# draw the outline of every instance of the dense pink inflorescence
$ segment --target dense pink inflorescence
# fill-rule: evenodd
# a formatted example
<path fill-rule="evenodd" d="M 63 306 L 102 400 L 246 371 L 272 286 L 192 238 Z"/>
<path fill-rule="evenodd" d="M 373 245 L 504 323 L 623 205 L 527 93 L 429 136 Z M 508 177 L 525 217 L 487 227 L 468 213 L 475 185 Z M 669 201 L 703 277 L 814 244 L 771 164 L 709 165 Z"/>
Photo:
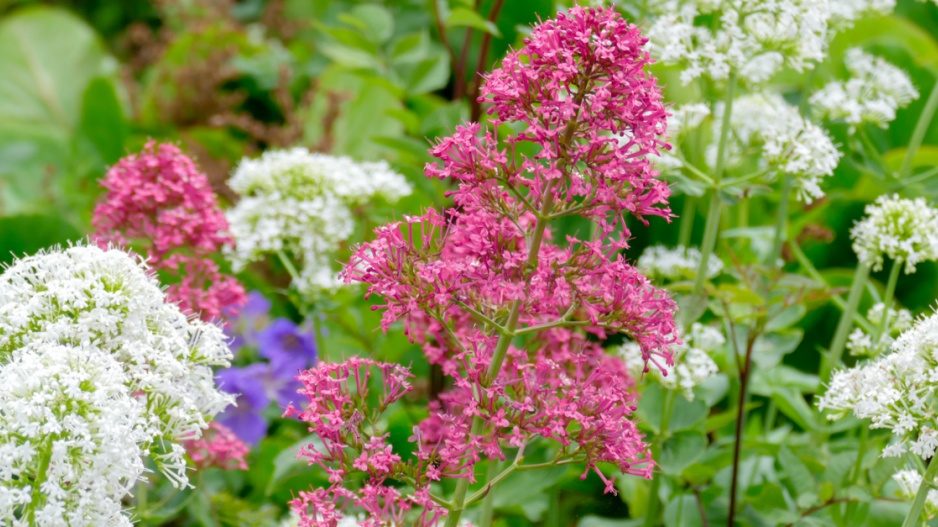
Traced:
<path fill-rule="evenodd" d="M 198 440 L 185 442 L 184 446 L 198 469 L 216 467 L 225 470 L 247 470 L 248 466 L 245 457 L 250 451 L 249 447 L 238 438 L 228 427 L 213 421 Z"/>
<path fill-rule="evenodd" d="M 140 154 L 126 156 L 110 169 L 100 184 L 108 191 L 94 211 L 95 240 L 102 245 L 114 243 L 131 247 L 145 253 L 149 264 L 170 282 L 166 295 L 183 309 L 200 315 L 205 320 L 217 320 L 222 313 L 241 305 L 245 298 L 243 288 L 233 277 L 223 274 L 212 257 L 233 240 L 228 233 L 228 224 L 211 190 L 207 177 L 200 172 L 193 161 L 173 144 L 158 144 L 151 139 Z"/>
<path fill-rule="evenodd" d="M 616 492 L 612 480 L 601 473 L 597 465 L 609 462 L 625 473 L 650 477 L 653 466 L 647 446 L 632 420 L 636 399 L 633 380 L 620 360 L 604 353 L 600 343 L 611 334 L 623 334 L 639 343 L 650 368 L 672 363 L 670 346 L 679 342 L 674 320 L 675 303 L 621 256 L 631 235 L 624 220 L 627 214 L 646 224 L 648 215 L 670 219 L 667 185 L 658 178 L 648 156 L 668 147 L 662 140 L 667 115 L 654 79 L 643 71 L 650 60 L 643 48 L 645 39 L 613 11 L 576 7 L 535 27 L 524 48 L 508 55 L 499 68 L 486 77 L 481 100 L 491 103 L 489 128 L 470 122 L 429 150 L 439 163 L 426 165 L 426 175 L 453 181 L 453 208 L 440 212 L 435 210 L 375 229 L 375 239 L 359 248 L 345 272 L 346 280 L 366 283 L 368 296 L 382 297 L 383 330 L 401 320 L 410 339 L 421 344 L 430 363 L 440 365 L 450 385 L 431 406 L 430 416 L 413 429 L 417 459 L 390 463 L 407 470 L 417 492 L 428 492 L 428 482 L 449 478 L 475 480 L 476 466 L 483 458 L 504 459 L 509 448 L 520 458 L 529 444 L 545 440 L 559 445 L 556 463 L 578 463 L 602 477 L 608 492 Z M 328 493 L 314 491 L 304 500 L 320 500 L 325 511 L 333 497 L 343 504 L 339 515 L 366 508 L 374 519 L 374 507 L 355 505 L 358 493 L 340 485 L 340 474 Z M 310 409 L 303 420 L 319 423 L 330 411 L 322 403 L 330 399 L 326 380 L 308 378 Z M 585 219 L 583 232 L 556 239 L 550 224 L 570 216 Z M 360 420 L 352 414 L 342 419 L 343 434 L 361 434 Z M 374 465 L 346 463 L 373 477 Z M 309 526 L 335 525 L 310 519 Z"/>
<path fill-rule="evenodd" d="M 434 504 L 429 495 L 429 481 L 424 475 L 426 466 L 404 463 L 392 450 L 387 435 L 373 435 L 382 412 L 412 389 L 409 380 L 413 375 L 403 366 L 353 358 L 341 364 L 322 363 L 298 376 L 304 387 L 299 392 L 307 397 L 309 403 L 301 410 L 289 406 L 284 415 L 295 417 L 307 423 L 310 431 L 320 439 L 321 445 L 309 445 L 301 450 L 300 457 L 323 469 L 329 478 L 330 487 L 301 493 L 289 505 L 298 516 L 300 527 L 333 527 L 352 510 L 368 515 L 360 524 L 366 527 L 381 527 L 387 525 L 409 525 L 405 520 L 407 513 L 416 507 L 421 510 L 417 525 L 433 525 L 445 511 Z M 352 469 L 364 475 L 365 480 L 360 489 L 352 490 L 345 487 Z M 402 493 L 394 481 L 413 481 L 417 489 L 411 494 Z M 380 393 L 372 393 L 373 386 L 380 387 Z"/>

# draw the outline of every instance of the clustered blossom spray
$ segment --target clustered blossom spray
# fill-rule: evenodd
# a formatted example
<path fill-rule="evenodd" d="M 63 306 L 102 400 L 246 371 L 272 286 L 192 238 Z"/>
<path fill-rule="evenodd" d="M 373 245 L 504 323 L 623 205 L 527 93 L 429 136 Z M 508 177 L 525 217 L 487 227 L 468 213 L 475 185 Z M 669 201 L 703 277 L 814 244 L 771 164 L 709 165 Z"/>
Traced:
<path fill-rule="evenodd" d="M 674 321 L 675 303 L 622 256 L 631 234 L 625 220 L 627 214 L 647 225 L 648 215 L 669 219 L 668 188 L 648 159 L 662 150 L 667 115 L 655 79 L 643 70 L 650 61 L 641 32 L 612 11 L 576 7 L 535 27 L 522 49 L 509 53 L 499 68 L 486 77 L 480 101 L 490 103 L 488 124 L 466 123 L 430 150 L 440 163 L 427 165 L 425 175 L 453 181 L 453 207 L 377 228 L 375 240 L 360 246 L 345 272 L 345 280 L 366 283 L 368 294 L 383 297 L 383 330 L 401 320 L 410 339 L 421 344 L 429 362 L 440 366 L 449 380 L 447 389 L 430 407 L 430 415 L 413 429 L 414 454 L 406 459 L 393 452 L 388 434 L 380 432 L 380 413 L 411 389 L 407 368 L 355 358 L 343 364 L 322 364 L 300 376 L 309 404 L 286 412 L 305 421 L 323 445 L 304 449 L 300 455 L 328 471 L 330 486 L 302 493 L 291 503 L 301 526 L 336 526 L 343 517 L 363 515 L 365 525 L 459 525 L 462 510 L 485 497 L 508 472 L 538 468 L 524 461 L 524 451 L 537 443 L 550 444 L 555 455 L 542 466 L 576 464 L 598 474 L 613 493 L 613 481 L 597 468 L 605 462 L 628 474 L 651 477 L 653 467 L 648 448 L 632 419 L 636 401 L 634 381 L 621 359 L 605 353 L 600 342 L 618 332 L 637 342 L 648 368 L 673 364 L 669 347 L 679 341 Z M 515 460 L 471 494 L 482 460 L 505 460 L 510 451 Z M 568 217 L 579 218 L 584 231 L 557 240 L 551 226 Z M 443 479 L 456 480 L 451 496 L 441 496 Z"/>

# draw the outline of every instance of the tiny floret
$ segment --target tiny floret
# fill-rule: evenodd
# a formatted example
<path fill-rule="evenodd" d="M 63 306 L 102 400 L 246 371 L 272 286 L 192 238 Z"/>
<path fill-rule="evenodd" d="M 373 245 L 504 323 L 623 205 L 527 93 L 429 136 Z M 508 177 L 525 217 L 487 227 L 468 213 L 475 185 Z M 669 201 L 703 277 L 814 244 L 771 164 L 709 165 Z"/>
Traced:
<path fill-rule="evenodd" d="M 683 336 L 683 343 L 673 345 L 672 350 L 675 365 L 667 367 L 665 371 L 655 368 L 647 368 L 638 345 L 632 342 L 622 345 L 618 350 L 633 377 L 639 378 L 644 374 L 650 376 L 668 390 L 679 390 L 687 400 L 693 401 L 695 397 L 693 388 L 720 372 L 711 356 L 726 343 L 725 337 L 718 329 L 698 323 L 694 323 L 689 334 Z"/>
<path fill-rule="evenodd" d="M 851 77 L 846 81 L 835 81 L 828 84 L 810 98 L 810 102 L 815 112 L 819 117 L 832 120 L 843 120 L 854 129 L 858 125 L 867 123 L 886 128 L 887 124 L 895 119 L 897 110 L 905 107 L 920 96 L 906 73 L 883 59 L 869 54 L 858 48 L 851 48 L 846 55 L 846 65 Z"/>
<path fill-rule="evenodd" d="M 796 107 L 785 101 L 780 95 L 773 93 L 752 93 L 734 100 L 731 117 L 732 134 L 735 140 L 730 142 L 730 158 L 739 163 L 752 148 L 758 148 L 762 152 L 761 162 L 764 167 L 794 176 L 799 198 L 807 204 L 824 196 L 821 186 L 821 179 L 832 175 L 839 162 L 841 155 L 828 134 L 820 127 L 804 118 Z M 715 144 L 710 146 L 707 153 L 711 166 L 715 164 L 717 149 Z M 716 112 L 715 126 L 719 126 L 722 119 L 723 105 L 718 105 Z M 719 131 L 715 129 L 715 137 L 719 137 Z"/>
<path fill-rule="evenodd" d="M 198 439 L 207 425 L 206 421 L 232 402 L 232 397 L 216 389 L 211 366 L 227 366 L 232 356 L 220 327 L 187 317 L 175 304 L 168 303 L 158 282 L 148 273 L 144 263 L 119 250 L 79 245 L 63 249 L 55 249 L 16 261 L 0 275 L 0 365 L 0 372 L 24 359 L 29 353 L 43 353 L 50 347 L 60 346 L 82 350 L 89 362 L 108 356 L 120 366 L 121 374 L 108 373 L 110 380 L 118 379 L 132 397 L 132 406 L 143 418 L 134 432 L 139 449 L 134 451 L 137 456 L 152 449 L 157 466 L 178 486 L 188 485 L 182 441 Z"/>
<path fill-rule="evenodd" d="M 349 239 L 354 231 L 356 215 L 361 215 L 364 206 L 377 200 L 393 203 L 412 192 L 411 186 L 403 176 L 394 172 L 386 162 L 356 162 L 348 158 L 311 153 L 303 148 L 267 151 L 260 158 L 243 160 L 227 184 L 242 197 L 235 207 L 228 211 L 228 219 L 237 244 L 227 252 L 235 270 L 240 271 L 250 263 L 281 252 L 296 262 L 298 275 L 294 285 L 304 296 L 311 297 L 334 290 L 342 284 L 333 265 L 341 243 Z"/>
<path fill-rule="evenodd" d="M 835 372 L 826 393 L 820 398 L 819 409 L 830 411 L 828 418 L 834 420 L 851 413 L 861 419 L 870 419 L 870 429 L 885 428 L 892 430 L 894 441 L 881 453 L 885 457 L 899 456 L 907 452 L 926 458 L 933 456 L 938 446 L 938 422 L 932 409 L 935 403 L 934 395 L 938 386 L 938 313 L 918 321 L 896 339 L 890 352 L 854 367 Z"/>
<path fill-rule="evenodd" d="M 850 233 L 853 241 L 853 248 L 861 263 L 876 271 L 882 270 L 885 256 L 904 265 L 904 273 L 909 274 L 915 272 L 918 263 L 938 260 L 938 210 L 928 204 L 924 198 L 906 199 L 895 194 L 890 196 L 881 196 L 872 204 L 865 207 L 866 217 L 855 224 Z"/>

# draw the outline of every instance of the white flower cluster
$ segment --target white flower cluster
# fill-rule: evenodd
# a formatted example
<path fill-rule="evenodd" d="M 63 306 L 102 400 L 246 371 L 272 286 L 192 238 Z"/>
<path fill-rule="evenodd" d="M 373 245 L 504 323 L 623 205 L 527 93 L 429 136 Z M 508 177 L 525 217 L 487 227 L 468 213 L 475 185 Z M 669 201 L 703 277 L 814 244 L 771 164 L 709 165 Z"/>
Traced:
<path fill-rule="evenodd" d="M 683 65 L 681 79 L 686 84 L 696 78 L 703 76 L 716 80 L 726 79 L 733 73 L 743 80 L 754 83 L 764 82 L 785 66 L 800 71 L 825 58 L 829 12 L 827 0 L 660 0 L 649 6 L 652 13 L 657 15 L 646 34 L 653 58 L 667 64 Z M 700 23 L 703 18 L 709 22 Z"/>
<path fill-rule="evenodd" d="M 693 129 L 697 128 L 710 113 L 710 109 L 706 104 L 700 103 L 689 103 L 683 105 L 677 106 L 671 110 L 670 114 L 667 119 L 667 132 L 670 137 L 675 138 L 680 136 Z"/>
<path fill-rule="evenodd" d="M 764 165 L 795 177 L 799 198 L 808 203 L 825 195 L 820 186 L 821 179 L 831 175 L 838 164 L 841 156 L 829 135 L 820 127 L 804 118 L 796 107 L 789 104 L 777 93 L 754 93 L 742 96 L 734 101 L 730 121 L 735 141 L 730 142 L 730 155 L 738 161 L 751 148 L 757 147 L 761 149 L 761 160 Z M 707 157 L 712 167 L 715 163 L 718 147 L 714 144 L 708 148 Z M 714 127 L 721 126 L 724 105 L 718 105 Z M 717 129 L 714 136 L 720 136 Z"/>
<path fill-rule="evenodd" d="M 885 329 L 884 334 L 877 339 L 860 328 L 856 328 L 849 336 L 846 346 L 853 356 L 875 357 L 888 350 L 893 341 L 893 337 L 910 328 L 913 321 L 911 312 L 903 308 L 897 309 L 889 308 L 888 314 L 884 314 L 885 305 L 881 302 L 874 305 L 867 313 L 867 320 L 877 328 L 882 324 Z M 889 317 L 883 322 L 884 315 Z"/>
<path fill-rule="evenodd" d="M 115 357 L 98 349 L 37 343 L 18 350 L 17 358 L 0 367 L 0 473 L 0 525 L 80 526 L 132 525 L 121 513 L 121 498 L 126 495 L 144 470 L 139 445 L 147 443 L 145 409 L 133 399 L 128 387 L 129 377 Z"/>
<path fill-rule="evenodd" d="M 146 272 L 146 265 L 119 250 L 80 245 L 20 259 L 0 274 L 0 385 L 5 386 L 0 397 L 0 519 L 20 514 L 43 514 L 37 525 L 104 526 L 115 520 L 121 499 L 143 468 L 139 458 L 150 453 L 163 473 L 177 486 L 187 485 L 185 451 L 179 442 L 199 438 L 208 418 L 232 403 L 234 398 L 216 389 L 211 366 L 228 366 L 231 355 L 220 327 L 186 317 L 177 306 L 167 303 L 158 282 Z"/>
<path fill-rule="evenodd" d="M 843 120 L 853 128 L 863 123 L 868 123 L 883 127 L 895 119 L 897 109 L 905 107 L 919 96 L 908 75 L 902 70 L 882 59 L 869 54 L 858 48 L 852 48 L 847 51 L 845 60 L 846 66 L 851 76 L 846 82 L 837 81 L 829 83 L 811 97 L 810 102 L 819 117 L 834 120 Z"/>
<path fill-rule="evenodd" d="M 684 335 L 682 344 L 673 346 L 671 350 L 675 365 L 667 368 L 667 375 L 663 374 L 659 368 L 651 366 L 646 375 L 650 375 L 665 388 L 669 390 L 680 390 L 685 398 L 690 401 L 694 400 L 693 388 L 720 371 L 710 355 L 726 343 L 723 334 L 715 328 L 694 322 L 689 335 Z M 638 343 L 630 342 L 619 347 L 619 353 L 634 378 L 642 378 L 646 364 L 642 357 L 642 352 Z"/>
<path fill-rule="evenodd" d="M 680 246 L 673 248 L 669 248 L 662 245 L 655 245 L 645 249 L 637 262 L 637 267 L 645 274 L 650 277 L 672 281 L 694 280 L 699 266 L 702 255 L 697 248 Z M 719 258 L 711 257 L 707 263 L 707 278 L 710 279 L 718 275 L 723 270 L 723 263 Z"/>
<path fill-rule="evenodd" d="M 885 255 L 897 263 L 904 263 L 904 270 L 906 274 L 914 273 L 919 262 L 938 260 L 938 210 L 928 205 L 924 198 L 906 199 L 894 194 L 890 196 L 883 195 L 865 208 L 866 216 L 854 225 L 850 234 L 853 241 L 853 248 L 860 262 L 876 271 L 882 270 Z"/>
<path fill-rule="evenodd" d="M 904 469 L 898 471 L 893 475 L 893 479 L 897 484 L 899 488 L 898 494 L 903 498 L 910 501 L 914 499 L 922 483 L 923 477 L 917 470 Z M 923 518 L 931 519 L 938 515 L 938 490 L 930 489 L 926 495 L 926 499 L 923 511 Z M 936 483 L 932 481 L 932 486 Z"/>
<path fill-rule="evenodd" d="M 840 418 L 852 412 L 858 418 L 871 420 L 871 428 L 889 428 L 898 439 L 885 448 L 882 455 L 886 457 L 900 456 L 908 450 L 924 459 L 934 455 L 938 446 L 938 423 L 933 409 L 938 388 L 938 313 L 920 320 L 895 340 L 889 353 L 855 367 L 835 372 L 826 393 L 820 398 L 819 409 L 832 411 L 828 418 L 832 420 Z"/>
<path fill-rule="evenodd" d="M 236 272 L 250 263 L 281 252 L 298 263 L 298 282 L 294 284 L 303 295 L 315 297 L 319 292 L 333 290 L 341 285 L 333 261 L 341 243 L 349 238 L 354 230 L 354 211 L 378 197 L 391 204 L 411 193 L 412 188 L 405 178 L 391 169 L 387 163 L 359 163 L 347 158 L 312 153 L 302 148 L 266 151 L 260 158 L 243 160 L 227 184 L 242 197 L 237 205 L 227 213 L 230 230 L 236 241 L 236 248 L 229 248 L 228 255 Z"/>

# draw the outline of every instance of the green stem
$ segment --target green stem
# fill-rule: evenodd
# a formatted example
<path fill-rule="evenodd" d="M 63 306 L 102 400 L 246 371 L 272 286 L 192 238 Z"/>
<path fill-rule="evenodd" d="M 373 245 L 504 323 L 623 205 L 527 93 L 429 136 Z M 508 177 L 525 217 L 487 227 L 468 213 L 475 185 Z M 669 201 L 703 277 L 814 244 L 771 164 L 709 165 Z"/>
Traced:
<path fill-rule="evenodd" d="M 559 489 L 556 485 L 551 489 L 549 490 L 548 503 L 548 508 L 545 527 L 561 527 L 560 508 L 560 496 Z"/>
<path fill-rule="evenodd" d="M 916 494 L 911 507 L 901 527 L 915 527 L 921 524 L 920 520 L 928 492 L 933 487 L 932 483 L 938 473 L 938 463 L 933 456 L 926 470 L 921 484 Z"/>
<path fill-rule="evenodd" d="M 506 322 L 503 326 L 505 330 L 499 337 L 484 381 L 489 384 L 496 378 L 516 330 L 520 314 L 521 299 L 513 302 Z M 544 235 L 553 201 L 553 186 L 554 180 L 550 180 L 544 187 L 544 198 L 529 245 L 527 263 L 529 270 L 537 267 L 539 249 L 543 241 Z M 457 527 L 461 515 L 466 503 L 466 496 L 469 486 L 469 478 L 465 477 L 458 480 L 452 500 L 453 508 L 447 518 L 445 527 Z M 477 415 L 472 422 L 469 436 L 478 436 L 481 432 L 485 421 Z"/>
<path fill-rule="evenodd" d="M 649 497 L 648 506 L 644 520 L 643 527 L 652 527 L 657 524 L 660 508 L 660 491 L 661 481 L 664 476 L 662 472 L 657 472 L 653 476 Z M 664 397 L 664 404 L 662 414 L 662 418 L 659 433 L 654 440 L 653 451 L 656 456 L 660 454 L 663 443 L 667 440 L 669 432 L 669 423 L 674 401 L 674 392 L 666 389 Z"/>
<path fill-rule="evenodd" d="M 479 527 L 491 527 L 494 516 L 494 492 L 488 492 L 483 500 L 480 519 L 479 523 Z M 489 461 L 488 473 L 486 479 L 488 482 L 492 482 L 498 473 L 499 460 L 493 459 Z"/>
<path fill-rule="evenodd" d="M 30 527 L 36 527 L 35 518 L 36 509 L 40 507 L 44 501 L 44 494 L 41 487 L 45 480 L 51 462 L 52 452 L 51 453 L 53 438 L 49 437 L 44 443 L 43 458 L 35 478 L 32 483 L 32 492 L 27 514 Z"/>
<path fill-rule="evenodd" d="M 938 81 L 936 81 L 915 127 L 904 158 L 897 175 L 898 179 L 902 180 L 910 175 L 915 156 L 924 139 L 926 133 L 931 123 L 933 117 L 938 106 Z"/>
<path fill-rule="evenodd" d="M 710 200 L 705 228 L 704 237 L 702 243 L 701 260 L 698 267 L 696 279 L 693 291 L 694 295 L 700 295 L 702 292 L 707 279 L 708 262 L 714 250 L 720 225 L 722 209 L 722 201 L 719 196 L 717 191 L 713 191 Z"/>
<path fill-rule="evenodd" d="M 847 299 L 847 303 L 840 319 L 828 353 L 822 361 L 821 374 L 821 382 L 826 383 L 832 371 L 840 362 L 854 315 L 857 309 L 871 269 L 862 263 L 858 263 L 851 288 Z"/>
<path fill-rule="evenodd" d="M 150 522 L 147 521 L 150 513 L 148 502 L 148 491 L 149 481 L 146 479 L 141 479 L 136 483 L 134 495 L 135 509 L 135 513 L 139 519 L 136 525 L 144 527 Z"/>
<path fill-rule="evenodd" d="M 793 177 L 789 174 L 783 175 L 783 182 L 781 200 L 778 207 L 775 228 L 775 236 L 772 251 L 769 258 L 769 264 L 774 265 L 781 257 L 782 247 L 787 238 L 787 225 L 789 205 L 793 188 Z"/>
<path fill-rule="evenodd" d="M 700 295 L 706 282 L 708 263 L 716 244 L 722 209 L 722 201 L 719 196 L 718 189 L 724 172 L 726 160 L 726 153 L 730 127 L 736 80 L 735 75 L 731 73 L 727 88 L 721 126 L 716 165 L 713 178 L 714 187 L 711 191 L 711 197 L 701 254 L 701 260 L 698 270 L 694 288 L 694 295 Z"/>
<path fill-rule="evenodd" d="M 812 279 L 829 289 L 831 287 L 806 256 L 799 244 L 792 242 L 787 245 L 800 264 L 807 272 Z M 853 318 L 855 323 L 866 331 L 867 333 L 872 334 L 875 330 L 874 326 L 861 315 L 855 312 Z M 831 295 L 830 300 L 843 312 L 846 308 L 846 302 L 838 295 Z"/>
<path fill-rule="evenodd" d="M 684 247 L 689 246 L 693 228 L 694 219 L 696 212 L 696 198 L 695 198 L 686 194 L 681 216 L 681 223 L 679 233 L 678 245 Z"/>
<path fill-rule="evenodd" d="M 892 264 L 883 300 L 884 308 L 882 318 L 878 321 L 876 334 L 873 335 L 875 343 L 879 341 L 884 334 L 889 317 L 888 312 L 893 300 L 898 279 L 902 264 L 902 260 L 895 260 Z"/>

